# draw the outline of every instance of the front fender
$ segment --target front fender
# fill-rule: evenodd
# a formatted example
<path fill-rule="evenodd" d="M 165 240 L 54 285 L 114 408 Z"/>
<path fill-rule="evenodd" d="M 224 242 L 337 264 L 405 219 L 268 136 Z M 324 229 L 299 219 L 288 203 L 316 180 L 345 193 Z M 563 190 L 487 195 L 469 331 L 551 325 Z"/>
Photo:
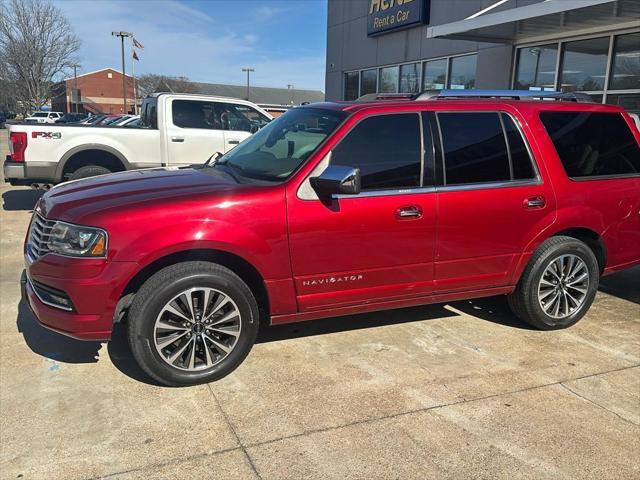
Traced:
<path fill-rule="evenodd" d="M 287 278 L 290 271 L 287 245 L 284 233 L 265 236 L 257 233 L 248 226 L 217 220 L 202 221 L 186 220 L 177 223 L 172 223 L 170 228 L 160 225 L 150 228 L 129 230 L 128 239 L 109 247 L 109 253 L 113 261 L 135 261 L 143 268 L 161 258 L 176 253 L 199 249 L 217 250 L 238 256 L 254 266 L 265 280 Z"/>

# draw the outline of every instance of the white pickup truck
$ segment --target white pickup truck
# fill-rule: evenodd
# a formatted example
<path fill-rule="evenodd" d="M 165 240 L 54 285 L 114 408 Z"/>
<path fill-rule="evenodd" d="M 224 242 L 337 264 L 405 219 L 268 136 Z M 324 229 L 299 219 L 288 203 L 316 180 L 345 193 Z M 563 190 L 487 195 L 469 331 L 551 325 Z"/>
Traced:
<path fill-rule="evenodd" d="M 59 182 L 125 170 L 163 166 L 180 166 L 203 163 L 215 152 L 226 152 L 273 119 L 268 113 L 253 103 L 237 99 L 201 95 L 158 93 L 148 97 L 143 101 L 140 128 L 112 127 L 97 127 L 84 125 L 44 124 L 31 125 L 19 124 L 9 126 L 9 154 L 4 163 L 4 179 L 13 185 L 29 185 L 46 188 Z"/>

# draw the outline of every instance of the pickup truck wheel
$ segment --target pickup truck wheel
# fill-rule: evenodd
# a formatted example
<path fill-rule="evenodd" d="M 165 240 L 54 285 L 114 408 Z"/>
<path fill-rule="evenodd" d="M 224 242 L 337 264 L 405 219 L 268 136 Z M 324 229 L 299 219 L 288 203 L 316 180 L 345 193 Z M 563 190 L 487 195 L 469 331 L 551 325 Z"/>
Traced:
<path fill-rule="evenodd" d="M 112 173 L 110 170 L 104 167 L 95 165 L 87 165 L 80 168 L 76 170 L 69 176 L 69 180 L 75 180 L 85 178 Z"/>
<path fill-rule="evenodd" d="M 583 242 L 572 237 L 558 236 L 547 240 L 536 250 L 524 272 L 515 290 L 508 298 L 509 304 L 513 312 L 523 320 L 541 330 L 552 330 L 566 328 L 576 323 L 585 315 L 595 298 L 599 281 L 599 266 L 593 251 Z"/>
<path fill-rule="evenodd" d="M 129 312 L 128 339 L 133 354 L 140 367 L 156 381 L 169 386 L 183 386 L 210 382 L 224 377 L 237 368 L 246 357 L 254 344 L 258 329 L 258 309 L 256 301 L 249 287 L 232 271 L 222 266 L 208 262 L 193 261 L 169 266 L 156 273 L 145 282 L 136 295 Z"/>

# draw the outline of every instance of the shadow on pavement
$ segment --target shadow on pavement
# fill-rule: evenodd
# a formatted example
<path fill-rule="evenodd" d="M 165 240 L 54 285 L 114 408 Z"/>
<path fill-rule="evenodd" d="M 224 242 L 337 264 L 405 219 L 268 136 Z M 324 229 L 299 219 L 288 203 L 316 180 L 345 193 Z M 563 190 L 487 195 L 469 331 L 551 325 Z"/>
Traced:
<path fill-rule="evenodd" d="M 35 353 L 41 356 L 63 363 L 95 363 L 98 359 L 98 352 L 101 347 L 101 343 L 76 340 L 54 332 L 43 327 L 39 324 L 24 301 L 20 301 L 18 308 L 18 314 L 16 323 L 18 331 L 22 334 L 28 347 Z"/>
<path fill-rule="evenodd" d="M 24 210 L 28 211 L 33 210 L 37 201 L 45 193 L 41 190 L 29 190 L 22 189 L 18 190 L 8 190 L 2 194 L 3 204 L 3 209 L 6 211 L 13 211 Z"/>
<path fill-rule="evenodd" d="M 494 323 L 513 328 L 528 330 L 534 330 L 536 329 L 518 318 L 510 309 L 507 302 L 506 296 L 500 296 L 488 297 L 459 301 L 450 303 L 451 306 L 469 315 Z"/>
<path fill-rule="evenodd" d="M 144 372 L 137 364 L 130 349 L 126 335 L 126 327 L 121 323 L 116 323 L 114 327 L 111 340 L 107 345 L 107 352 L 113 364 L 120 372 L 137 381 L 154 386 L 164 386 L 153 379 Z"/>
<path fill-rule="evenodd" d="M 640 265 L 636 267 L 619 272 L 602 278 L 600 282 L 599 290 L 608 294 L 634 303 L 640 305 Z"/>
<path fill-rule="evenodd" d="M 531 326 L 520 320 L 510 311 L 505 296 L 497 296 L 439 304 L 435 304 L 345 316 L 274 326 L 262 325 L 256 343 L 266 343 L 290 339 L 300 338 L 414 322 L 444 318 L 457 317 L 457 313 L 445 308 L 448 305 L 468 315 L 511 328 L 526 330 L 535 330 Z M 61 362 L 76 363 L 95 363 L 101 344 L 97 342 L 86 342 L 74 340 L 47 330 L 39 325 L 24 302 L 19 304 L 18 329 L 23 334 L 28 345 L 35 353 Z M 147 375 L 136 363 L 131 353 L 123 324 L 115 324 L 112 339 L 107 346 L 109 356 L 115 367 L 130 378 L 150 385 L 162 386 Z M 600 290 L 623 299 L 640 304 L 640 291 L 637 287 L 640 279 L 640 266 L 603 278 Z"/>
<path fill-rule="evenodd" d="M 345 316 L 273 326 L 262 325 L 256 343 L 266 343 L 275 341 L 321 335 L 339 332 L 379 327 L 383 326 L 458 316 L 457 314 L 444 308 L 443 304 L 428 305 Z"/>

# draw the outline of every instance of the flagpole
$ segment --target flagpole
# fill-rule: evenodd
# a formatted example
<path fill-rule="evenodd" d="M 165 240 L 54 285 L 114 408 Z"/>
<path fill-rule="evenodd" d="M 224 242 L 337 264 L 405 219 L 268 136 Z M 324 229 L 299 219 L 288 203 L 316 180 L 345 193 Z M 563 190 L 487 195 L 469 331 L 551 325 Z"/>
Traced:
<path fill-rule="evenodd" d="M 133 110 L 136 115 L 138 114 L 137 95 L 136 81 L 135 72 L 135 61 L 134 54 L 135 52 L 133 42 L 133 36 L 132 39 L 131 50 L 132 66 L 133 88 L 134 104 L 134 108 Z"/>

